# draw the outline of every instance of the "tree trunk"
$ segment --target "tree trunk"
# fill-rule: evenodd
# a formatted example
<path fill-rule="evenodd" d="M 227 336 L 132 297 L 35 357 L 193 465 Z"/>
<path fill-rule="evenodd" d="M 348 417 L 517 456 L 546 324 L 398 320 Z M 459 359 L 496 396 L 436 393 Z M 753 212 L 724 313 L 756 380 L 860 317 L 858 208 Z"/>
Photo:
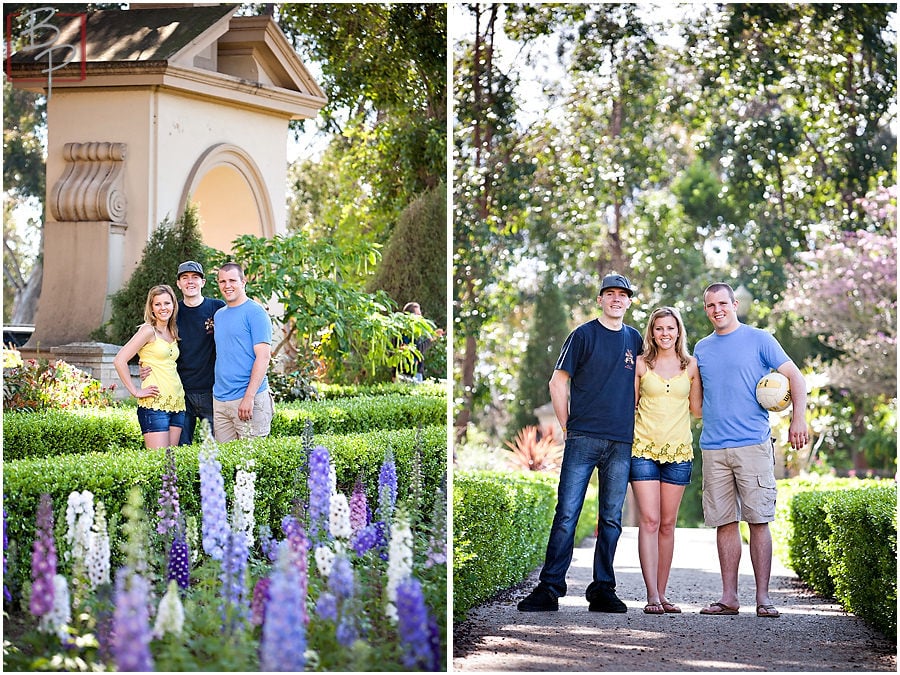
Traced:
<path fill-rule="evenodd" d="M 10 321 L 14 325 L 33 325 L 39 298 L 41 293 L 43 273 L 42 260 L 39 256 L 24 286 L 16 295 Z"/>

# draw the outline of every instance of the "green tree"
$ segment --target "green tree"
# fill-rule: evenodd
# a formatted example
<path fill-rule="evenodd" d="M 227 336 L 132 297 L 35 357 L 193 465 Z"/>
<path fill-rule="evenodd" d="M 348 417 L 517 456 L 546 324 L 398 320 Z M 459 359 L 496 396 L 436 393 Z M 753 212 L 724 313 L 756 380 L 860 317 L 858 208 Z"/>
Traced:
<path fill-rule="evenodd" d="M 455 184 L 453 225 L 454 371 L 457 382 L 455 425 L 457 440 L 464 440 L 477 400 L 490 392 L 485 383 L 476 381 L 476 370 L 484 326 L 509 306 L 503 297 L 491 292 L 491 287 L 503 274 L 512 261 L 511 249 L 514 243 L 521 243 L 521 228 L 524 209 L 522 193 L 527 191 L 527 178 L 533 171 L 533 165 L 523 153 L 515 126 L 516 105 L 513 94 L 515 84 L 494 61 L 500 5 L 466 5 L 476 27 L 471 40 L 459 45 L 454 76 L 456 97 L 456 129 L 454 134 Z"/>
<path fill-rule="evenodd" d="M 249 295 L 261 302 L 279 306 L 272 316 L 284 328 L 274 338 L 273 356 L 280 354 L 303 372 L 310 363 L 320 363 L 331 380 L 370 378 L 380 366 L 395 367 L 403 360 L 410 362 L 414 356 L 407 350 L 397 350 L 394 346 L 406 335 L 414 339 L 433 333 L 433 324 L 423 317 L 397 311 L 393 301 L 382 291 L 367 293 L 345 282 L 345 276 L 371 273 L 379 259 L 379 246 L 360 242 L 354 247 L 336 246 L 331 242 L 319 239 L 313 240 L 301 233 L 267 239 L 248 235 L 239 236 L 232 244 L 233 257 L 246 271 Z M 227 260 L 224 254 L 219 254 L 214 263 L 218 266 Z M 365 368 L 364 372 L 357 371 L 360 364 Z"/>
<path fill-rule="evenodd" d="M 42 216 L 45 191 L 45 150 L 42 131 L 46 128 L 46 102 L 43 96 L 13 88 L 7 79 L 3 84 L 3 118 L 4 251 L 3 258 L 4 274 L 3 307 L 4 321 L 15 323 L 32 323 L 41 286 L 42 270 L 39 257 L 42 250 Z M 16 207 L 30 207 L 35 214 L 23 228 L 17 228 L 13 213 Z"/>
<path fill-rule="evenodd" d="M 298 49 L 321 66 L 323 87 L 330 100 L 323 113 L 326 131 L 335 135 L 331 142 L 337 146 L 329 165 L 342 171 L 338 183 L 354 185 L 348 192 L 329 191 L 336 201 L 333 215 L 340 217 L 324 227 L 333 227 L 354 217 L 350 212 L 365 201 L 364 218 L 357 218 L 357 232 L 376 241 L 385 241 L 401 212 L 416 196 L 437 186 L 446 176 L 446 5 L 433 3 L 286 4 L 276 7 L 279 24 Z M 311 187 L 310 195 L 319 189 L 300 180 L 297 188 Z"/>
<path fill-rule="evenodd" d="M 542 281 L 535 300 L 531 329 L 528 334 L 528 345 L 521 363 L 518 379 L 518 395 L 513 405 L 511 430 L 517 430 L 536 423 L 534 410 L 550 401 L 548 384 L 563 343 L 569 332 L 568 316 L 562 294 L 552 275 L 546 274 Z"/>
<path fill-rule="evenodd" d="M 447 243 L 446 188 L 441 183 L 437 188 L 430 190 L 414 201 L 402 212 L 397 226 L 383 252 L 381 262 L 375 273 L 369 280 L 366 287 L 368 291 L 384 290 L 400 308 L 410 301 L 418 302 L 424 315 L 434 321 L 439 327 L 446 328 L 447 282 Z"/>
<path fill-rule="evenodd" d="M 124 286 L 111 296 L 111 315 L 110 320 L 91 335 L 93 339 L 121 345 L 129 340 L 143 321 L 145 303 L 149 289 L 158 284 L 169 284 L 175 291 L 177 300 L 179 294 L 173 283 L 180 263 L 189 260 L 197 261 L 208 271 L 213 257 L 213 249 L 203 244 L 198 221 L 196 205 L 189 204 L 176 224 L 165 220 L 152 233 L 136 269 Z"/>

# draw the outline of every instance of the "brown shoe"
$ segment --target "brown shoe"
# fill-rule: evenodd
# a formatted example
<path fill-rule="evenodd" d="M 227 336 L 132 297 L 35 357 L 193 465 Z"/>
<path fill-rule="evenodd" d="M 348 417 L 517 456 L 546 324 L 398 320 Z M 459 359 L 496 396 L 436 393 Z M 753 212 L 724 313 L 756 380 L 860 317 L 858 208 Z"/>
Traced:
<path fill-rule="evenodd" d="M 739 615 L 739 608 L 730 607 L 720 602 L 713 602 L 707 607 L 701 609 L 699 613 L 705 615 Z"/>

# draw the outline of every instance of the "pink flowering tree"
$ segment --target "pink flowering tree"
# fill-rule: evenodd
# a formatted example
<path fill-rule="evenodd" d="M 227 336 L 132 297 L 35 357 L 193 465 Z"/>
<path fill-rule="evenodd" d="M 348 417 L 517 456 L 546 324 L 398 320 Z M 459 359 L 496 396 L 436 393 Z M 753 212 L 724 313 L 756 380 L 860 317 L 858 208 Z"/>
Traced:
<path fill-rule="evenodd" d="M 794 329 L 798 335 L 815 337 L 836 352 L 838 356 L 821 366 L 830 385 L 853 402 L 857 410 L 853 426 L 864 425 L 864 418 L 877 402 L 893 399 L 896 394 L 897 372 L 897 282 L 896 187 L 881 190 L 860 202 L 868 215 L 866 226 L 855 231 L 835 234 L 802 256 L 801 263 L 790 267 L 788 285 L 780 308 L 795 315 Z"/>

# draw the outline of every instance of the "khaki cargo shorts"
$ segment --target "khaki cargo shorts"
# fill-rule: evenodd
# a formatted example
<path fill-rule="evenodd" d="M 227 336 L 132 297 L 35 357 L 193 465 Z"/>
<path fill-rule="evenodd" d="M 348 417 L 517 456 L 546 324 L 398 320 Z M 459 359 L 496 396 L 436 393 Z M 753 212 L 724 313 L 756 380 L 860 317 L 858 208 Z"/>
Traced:
<path fill-rule="evenodd" d="M 752 524 L 759 524 L 775 521 L 776 483 L 774 473 L 774 446 L 770 439 L 761 444 L 723 449 L 702 451 L 702 502 L 705 524 L 713 528 L 742 520 Z"/>
<path fill-rule="evenodd" d="M 254 397 L 254 404 L 250 420 L 246 421 L 240 420 L 238 410 L 241 399 L 229 401 L 221 401 L 214 398 L 213 403 L 215 439 L 217 443 L 223 443 L 233 440 L 254 437 L 264 437 L 269 435 L 274 411 L 274 401 L 271 391 L 267 389 Z"/>

